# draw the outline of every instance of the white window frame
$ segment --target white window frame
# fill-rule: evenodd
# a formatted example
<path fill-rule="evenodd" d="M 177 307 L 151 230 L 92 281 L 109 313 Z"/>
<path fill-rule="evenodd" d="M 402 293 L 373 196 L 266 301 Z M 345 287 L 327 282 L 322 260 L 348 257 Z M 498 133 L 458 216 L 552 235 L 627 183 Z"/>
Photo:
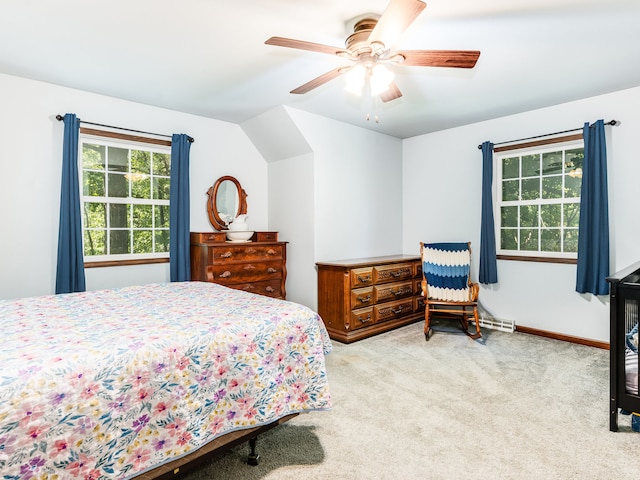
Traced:
<path fill-rule="evenodd" d="M 170 252 L 143 253 L 94 255 L 84 255 L 84 241 L 85 225 L 84 206 L 85 202 L 102 202 L 128 204 L 155 205 L 161 205 L 169 207 L 169 200 L 149 199 L 141 199 L 133 197 L 112 197 L 84 196 L 83 191 L 84 180 L 83 157 L 83 144 L 88 143 L 132 150 L 140 150 L 171 155 L 171 146 L 136 141 L 108 136 L 102 136 L 98 134 L 82 133 L 82 128 L 79 137 L 79 152 L 78 159 L 80 198 L 82 213 L 83 258 L 86 266 L 101 266 L 101 264 L 153 263 L 157 261 L 168 261 Z M 108 222 L 106 229 L 107 233 L 105 242 L 109 241 L 109 227 Z M 155 246 L 155 232 L 152 239 Z M 134 228 L 130 226 L 129 231 L 133 232 Z M 129 241 L 133 242 L 132 234 Z M 128 135 L 120 135 L 124 138 Z M 109 214 L 106 221 L 109 222 Z M 105 183 L 105 193 L 107 188 Z"/>
<path fill-rule="evenodd" d="M 494 176 L 493 180 L 494 190 L 494 223 L 496 239 L 496 253 L 499 259 L 526 259 L 540 261 L 570 261 L 574 263 L 577 259 L 577 252 L 553 252 L 540 250 L 541 242 L 539 237 L 539 247 L 538 251 L 526 250 L 510 250 L 502 249 L 502 224 L 501 207 L 518 205 L 572 203 L 577 200 L 579 202 L 581 198 L 545 199 L 539 198 L 534 201 L 502 201 L 502 174 L 503 158 L 520 157 L 528 155 L 570 150 L 585 147 L 582 139 L 565 141 L 543 145 L 527 146 L 504 150 L 494 154 Z M 537 227 L 540 231 L 540 219 Z"/>

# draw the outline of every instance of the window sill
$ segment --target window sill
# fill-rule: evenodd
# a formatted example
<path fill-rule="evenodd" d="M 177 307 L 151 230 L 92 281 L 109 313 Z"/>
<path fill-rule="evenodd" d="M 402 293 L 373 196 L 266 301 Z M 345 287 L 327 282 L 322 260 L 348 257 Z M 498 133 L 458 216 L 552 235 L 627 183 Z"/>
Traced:
<path fill-rule="evenodd" d="M 114 267 L 112 266 L 126 266 L 137 265 L 150 264 L 169 263 L 169 257 L 165 257 L 161 258 L 151 258 L 141 259 L 121 260 L 85 262 L 84 265 L 85 268 Z"/>
<path fill-rule="evenodd" d="M 547 263 L 570 264 L 577 264 L 577 259 L 571 258 L 544 257 L 532 256 L 505 255 L 496 255 L 497 260 L 523 261 L 530 262 Z"/>

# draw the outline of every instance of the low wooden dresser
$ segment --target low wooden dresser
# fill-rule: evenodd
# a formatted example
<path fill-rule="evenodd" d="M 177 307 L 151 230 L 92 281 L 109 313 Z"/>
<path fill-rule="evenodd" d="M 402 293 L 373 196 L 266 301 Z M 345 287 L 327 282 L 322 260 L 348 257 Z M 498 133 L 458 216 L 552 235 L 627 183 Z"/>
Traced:
<path fill-rule="evenodd" d="M 424 316 L 424 302 L 421 296 L 422 267 L 420 256 L 395 255 L 389 256 L 316 263 L 318 278 L 318 312 L 323 320 L 331 338 L 346 343 L 355 341 L 421 320 Z"/>
<path fill-rule="evenodd" d="M 191 279 L 196 280 L 213 282 L 232 288 L 281 299 L 286 299 L 286 242 L 277 241 L 277 232 L 256 232 L 250 242 L 226 242 L 225 232 L 212 232 L 204 233 L 192 232 L 190 237 L 191 243 Z"/>

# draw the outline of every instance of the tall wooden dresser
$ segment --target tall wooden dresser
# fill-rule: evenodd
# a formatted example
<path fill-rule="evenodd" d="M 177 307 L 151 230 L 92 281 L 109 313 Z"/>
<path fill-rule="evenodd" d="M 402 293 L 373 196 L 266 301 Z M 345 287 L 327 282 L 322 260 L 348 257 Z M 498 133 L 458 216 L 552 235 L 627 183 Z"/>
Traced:
<path fill-rule="evenodd" d="M 204 233 L 192 232 L 190 237 L 191 243 L 191 279 L 196 280 L 213 282 L 232 288 L 281 299 L 286 299 L 286 242 L 277 241 L 277 232 L 255 232 L 251 242 L 227 242 L 225 232 L 212 232 Z"/>
<path fill-rule="evenodd" d="M 342 342 L 349 343 L 424 319 L 424 302 L 421 295 L 422 266 L 420 256 L 396 255 L 329 262 L 316 262 L 318 278 L 318 312 L 322 318 L 331 338 Z"/>

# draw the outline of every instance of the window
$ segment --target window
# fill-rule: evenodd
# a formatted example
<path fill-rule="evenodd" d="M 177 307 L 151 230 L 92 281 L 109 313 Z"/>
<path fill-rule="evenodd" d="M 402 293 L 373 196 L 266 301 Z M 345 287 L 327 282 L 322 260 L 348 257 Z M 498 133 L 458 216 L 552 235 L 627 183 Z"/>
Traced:
<path fill-rule="evenodd" d="M 496 154 L 496 171 L 499 198 L 496 204 L 496 224 L 498 243 L 497 254 L 505 256 L 518 256 L 564 258 L 575 259 L 577 255 L 581 181 L 584 152 L 583 141 L 576 141 L 516 150 L 512 149 Z"/>
<path fill-rule="evenodd" d="M 112 138 L 81 134 L 80 143 L 81 154 L 83 239 L 84 257 L 87 262 L 121 261 L 168 258 L 169 244 L 170 150 L 170 142 L 158 141 L 161 145 L 126 141 L 127 135 L 116 135 Z"/>

